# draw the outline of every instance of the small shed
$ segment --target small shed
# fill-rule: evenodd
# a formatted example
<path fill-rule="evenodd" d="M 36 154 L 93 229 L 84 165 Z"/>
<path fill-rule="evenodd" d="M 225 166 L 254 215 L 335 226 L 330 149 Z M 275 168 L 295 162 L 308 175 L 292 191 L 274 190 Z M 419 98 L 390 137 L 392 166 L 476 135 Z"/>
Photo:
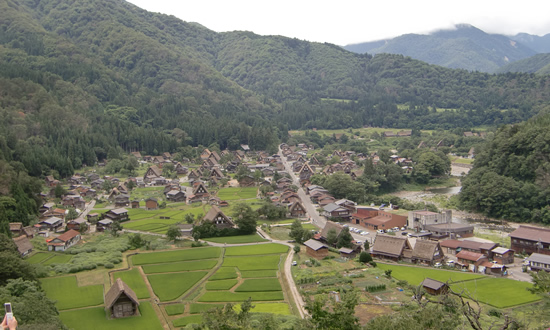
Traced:
<path fill-rule="evenodd" d="M 514 262 L 514 250 L 509 249 L 502 247 L 497 247 L 491 250 L 493 258 L 493 260 L 497 261 L 500 264 L 513 264 Z"/>
<path fill-rule="evenodd" d="M 304 244 L 306 247 L 306 252 L 308 255 L 317 259 L 322 259 L 327 256 L 328 256 L 328 246 L 320 242 L 313 239 L 309 239 L 308 241 L 304 242 Z"/>
<path fill-rule="evenodd" d="M 110 317 L 115 318 L 119 318 L 137 315 L 139 314 L 139 308 L 138 310 L 139 303 L 138 299 L 134 291 L 125 283 L 120 279 L 120 278 L 119 277 L 109 290 L 105 296 L 105 302 L 106 308 L 109 312 Z"/>
<path fill-rule="evenodd" d="M 159 208 L 158 200 L 155 198 L 149 198 L 145 200 L 145 209 L 148 210 L 154 210 Z"/>
<path fill-rule="evenodd" d="M 429 294 L 434 295 L 439 295 L 444 293 L 448 290 L 448 286 L 446 283 L 431 279 L 432 278 L 426 278 L 421 284 L 423 287 Z"/>
<path fill-rule="evenodd" d="M 351 259 L 355 258 L 358 252 L 358 250 L 356 249 L 352 249 L 343 247 L 339 249 L 340 256 L 344 258 L 347 258 Z"/>
<path fill-rule="evenodd" d="M 138 200 L 135 200 L 131 201 L 131 207 L 132 209 L 139 208 L 140 206 L 140 201 Z"/>

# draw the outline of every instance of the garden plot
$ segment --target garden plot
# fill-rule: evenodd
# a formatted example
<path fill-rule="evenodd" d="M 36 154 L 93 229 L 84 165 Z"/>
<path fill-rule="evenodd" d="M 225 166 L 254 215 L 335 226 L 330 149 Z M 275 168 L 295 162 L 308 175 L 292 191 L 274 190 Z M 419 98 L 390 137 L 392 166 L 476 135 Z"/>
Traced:
<path fill-rule="evenodd" d="M 53 256 L 53 254 L 49 253 L 37 253 L 25 259 L 28 262 L 32 264 L 36 264 L 41 263 L 45 260 Z"/>
<path fill-rule="evenodd" d="M 282 291 L 260 292 L 235 292 L 235 293 L 227 291 L 209 291 L 200 297 L 198 301 L 201 302 L 241 302 L 246 300 L 250 298 L 254 301 L 277 301 L 284 300 L 284 296 Z"/>
<path fill-rule="evenodd" d="M 223 266 L 228 267 L 237 267 L 240 271 L 253 270 L 277 270 L 279 266 L 280 259 L 280 255 L 279 254 L 275 255 L 267 255 L 259 257 L 258 256 L 242 257 L 227 257 L 224 259 Z"/>
<path fill-rule="evenodd" d="M 225 256 L 237 256 L 256 255 L 273 254 L 277 254 L 286 253 L 289 247 L 285 245 L 273 243 L 269 243 L 267 244 L 260 244 L 252 246 L 248 245 L 249 246 L 238 246 L 228 247 L 227 246 Z"/>
<path fill-rule="evenodd" d="M 155 293 L 161 301 L 170 301 L 179 297 L 192 287 L 205 276 L 209 272 L 203 271 L 199 271 L 197 272 L 171 273 L 165 274 L 147 275 L 148 279 Z"/>
<path fill-rule="evenodd" d="M 194 260 L 218 258 L 221 252 L 221 249 L 217 247 L 208 247 L 204 248 L 184 249 L 164 252 L 144 253 L 132 256 L 131 259 L 134 265 L 140 265 L 165 263 L 181 261 Z"/>
<path fill-rule="evenodd" d="M 289 305 L 286 303 L 257 303 L 253 305 L 256 306 L 249 311 L 252 313 L 267 313 L 285 315 L 291 315 L 290 308 L 289 310 Z M 234 308 L 236 311 L 240 311 L 240 304 L 236 304 Z"/>
<path fill-rule="evenodd" d="M 217 264 L 218 260 L 216 259 L 206 259 L 208 260 L 178 262 L 161 264 L 150 265 L 146 265 L 142 267 L 145 273 L 148 274 L 160 273 L 173 272 L 192 271 L 201 270 L 208 270 L 213 268 Z"/>
<path fill-rule="evenodd" d="M 114 279 L 121 278 L 136 294 L 139 299 L 149 298 L 150 296 L 147 286 L 140 273 L 136 267 L 132 269 L 127 271 L 116 272 L 112 275 L 114 275 Z"/>
<path fill-rule="evenodd" d="M 78 286 L 76 276 L 65 276 L 61 277 L 46 278 L 41 280 L 42 287 L 50 299 L 57 301 L 56 307 L 60 310 L 84 307 L 100 305 L 104 303 L 103 294 L 103 285 Z"/>
<path fill-rule="evenodd" d="M 526 289 L 532 287 L 531 283 L 512 280 L 504 278 L 487 278 L 468 281 L 452 284 L 451 289 L 457 293 L 464 292 L 466 296 L 476 299 L 483 303 L 499 308 L 506 308 L 523 304 L 530 303 L 541 300 L 539 295 L 532 294 Z"/>
<path fill-rule="evenodd" d="M 104 307 L 99 307 L 60 312 L 60 318 L 65 325 L 70 329 L 89 330 L 94 330 L 98 329 L 105 330 L 127 330 L 143 329 L 162 330 L 163 328 L 153 308 L 149 302 L 140 302 L 139 310 L 141 315 L 115 319 L 107 319 Z"/>

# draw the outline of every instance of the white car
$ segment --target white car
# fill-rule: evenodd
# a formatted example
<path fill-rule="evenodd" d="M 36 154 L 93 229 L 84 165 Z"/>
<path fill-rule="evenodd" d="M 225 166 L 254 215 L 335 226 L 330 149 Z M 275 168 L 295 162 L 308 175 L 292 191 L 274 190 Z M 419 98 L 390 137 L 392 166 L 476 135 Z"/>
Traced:
<path fill-rule="evenodd" d="M 394 231 L 392 229 L 388 229 L 387 228 L 386 233 L 391 233 Z"/>
<path fill-rule="evenodd" d="M 359 234 L 363 235 L 367 235 L 370 233 L 366 231 L 363 231 Z"/>
<path fill-rule="evenodd" d="M 401 231 L 405 231 L 407 229 L 405 227 L 401 227 Z"/>
<path fill-rule="evenodd" d="M 380 233 L 383 234 L 384 232 L 385 231 L 380 229 L 376 231 L 378 232 L 376 233 Z"/>

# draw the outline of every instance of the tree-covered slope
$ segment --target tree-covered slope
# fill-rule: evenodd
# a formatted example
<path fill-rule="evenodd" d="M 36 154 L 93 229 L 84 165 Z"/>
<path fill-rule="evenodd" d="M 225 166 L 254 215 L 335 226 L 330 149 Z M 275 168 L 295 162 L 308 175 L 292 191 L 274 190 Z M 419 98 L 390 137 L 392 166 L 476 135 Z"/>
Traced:
<path fill-rule="evenodd" d="M 511 63 L 505 66 L 498 69 L 497 72 L 500 73 L 514 72 L 533 73 L 544 75 L 550 74 L 550 53 L 545 53 L 543 54 L 537 54 L 531 57 Z"/>
<path fill-rule="evenodd" d="M 376 42 L 343 47 L 351 51 L 355 51 L 359 49 L 366 49 L 370 54 L 388 53 L 405 55 L 429 63 L 451 68 L 459 68 L 474 71 L 493 72 L 500 67 L 509 63 L 534 55 L 535 51 L 520 43 L 508 37 L 501 35 L 488 34 L 472 26 L 462 24 L 451 30 L 440 30 L 427 35 L 408 34 L 384 41 L 384 43 Z"/>
<path fill-rule="evenodd" d="M 550 141 L 550 115 L 544 114 L 535 117 L 524 123 L 504 126 L 495 133 L 494 138 L 487 142 L 481 151 L 477 153 L 473 168 L 462 182 L 462 189 L 459 196 L 461 205 L 467 209 L 477 211 L 491 217 L 502 218 L 522 222 L 540 222 L 550 224 L 550 210 L 548 206 L 548 196 L 550 196 Z"/>

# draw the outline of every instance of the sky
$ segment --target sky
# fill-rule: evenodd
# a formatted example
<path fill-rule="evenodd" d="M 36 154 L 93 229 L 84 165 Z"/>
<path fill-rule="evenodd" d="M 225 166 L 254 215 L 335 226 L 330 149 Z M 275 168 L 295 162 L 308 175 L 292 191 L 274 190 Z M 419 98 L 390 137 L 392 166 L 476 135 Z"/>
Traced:
<path fill-rule="evenodd" d="M 440 29 L 451 28 L 456 24 L 470 24 L 486 32 L 513 35 L 522 32 L 541 36 L 550 33 L 550 1 L 540 0 L 460 0 L 353 0 L 326 1 L 294 0 L 182 0 L 126 0 L 148 11 L 173 15 L 187 22 L 196 22 L 216 32 L 238 31 L 250 31 L 262 35 L 277 35 L 317 42 L 327 42 L 339 45 L 344 45 L 390 38 L 409 33 L 418 33 L 423 34 Z"/>

